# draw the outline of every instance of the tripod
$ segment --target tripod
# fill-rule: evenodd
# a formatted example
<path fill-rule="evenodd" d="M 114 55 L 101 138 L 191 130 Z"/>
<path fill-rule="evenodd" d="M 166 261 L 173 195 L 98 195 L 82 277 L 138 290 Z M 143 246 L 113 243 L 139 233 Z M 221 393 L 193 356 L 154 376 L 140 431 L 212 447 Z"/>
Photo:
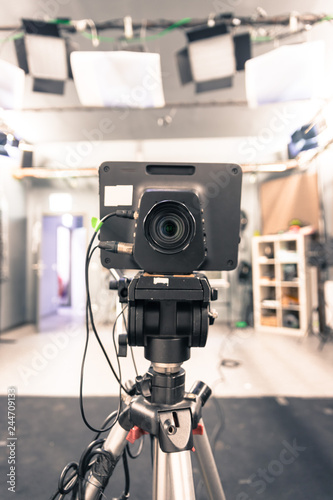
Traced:
<path fill-rule="evenodd" d="M 152 500 L 195 500 L 191 460 L 191 454 L 194 450 L 210 500 L 226 500 L 202 418 L 202 409 L 211 394 L 210 388 L 202 382 L 196 382 L 189 392 L 185 392 L 185 371 L 181 366 L 190 356 L 190 347 L 205 347 L 209 324 L 213 324 L 216 314 L 210 310 L 210 300 L 216 300 L 218 291 L 211 288 L 205 275 L 198 273 L 183 276 L 165 275 L 151 275 L 140 271 L 131 281 L 117 271 L 117 280 L 110 283 L 110 289 L 117 289 L 120 303 L 128 303 L 128 316 L 127 333 L 119 335 L 119 347 L 118 356 L 126 356 L 128 346 L 144 346 L 145 357 L 152 363 L 146 375 L 136 377 L 136 382 L 126 385 L 121 408 L 106 440 L 98 439 L 102 430 L 98 431 L 98 437 L 88 446 L 79 463 L 71 462 L 64 469 L 60 477 L 58 491 L 52 500 L 58 495 L 71 494 L 73 500 L 100 500 L 105 497 L 104 491 L 121 456 L 127 469 L 126 448 L 127 441 L 132 443 L 144 434 L 149 434 L 153 441 L 153 473 Z M 126 485 L 122 500 L 129 497 L 129 489 Z M 66 477 L 69 471 L 73 474 L 66 482 Z"/>
<path fill-rule="evenodd" d="M 127 398 L 124 408 L 104 443 L 102 451 L 93 466 L 87 481 L 84 500 L 99 500 L 128 441 L 133 442 L 145 432 L 153 436 L 153 473 L 152 496 L 153 500 L 195 500 L 191 461 L 191 451 L 194 447 L 199 466 L 210 500 L 226 500 L 201 415 L 202 408 L 211 394 L 209 387 L 202 382 L 196 382 L 188 394 L 184 392 L 185 371 L 177 365 L 153 363 L 145 376 L 137 378 L 135 389 L 136 394 Z"/>

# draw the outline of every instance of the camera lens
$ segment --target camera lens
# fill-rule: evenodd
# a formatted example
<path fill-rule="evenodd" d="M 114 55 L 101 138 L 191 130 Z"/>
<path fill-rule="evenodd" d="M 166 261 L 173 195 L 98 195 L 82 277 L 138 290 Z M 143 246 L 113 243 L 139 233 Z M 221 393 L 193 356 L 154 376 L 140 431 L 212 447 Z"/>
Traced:
<path fill-rule="evenodd" d="M 172 220 L 170 219 L 162 223 L 161 228 L 161 232 L 167 237 L 172 237 L 176 235 L 177 235 L 178 230 L 179 226 L 177 225 L 177 221 Z"/>
<path fill-rule="evenodd" d="M 148 213 L 144 221 L 144 230 L 147 240 L 154 249 L 162 253 L 170 254 L 177 253 L 185 249 L 191 242 L 195 234 L 195 221 L 192 215 L 185 205 L 179 202 L 166 200 L 155 204 Z"/>
<path fill-rule="evenodd" d="M 185 228 L 184 227 L 184 222 L 179 216 L 175 215 L 165 216 L 164 218 L 163 215 L 156 225 L 156 232 L 159 237 L 163 240 L 169 242 L 174 241 L 178 241 L 184 233 Z"/>

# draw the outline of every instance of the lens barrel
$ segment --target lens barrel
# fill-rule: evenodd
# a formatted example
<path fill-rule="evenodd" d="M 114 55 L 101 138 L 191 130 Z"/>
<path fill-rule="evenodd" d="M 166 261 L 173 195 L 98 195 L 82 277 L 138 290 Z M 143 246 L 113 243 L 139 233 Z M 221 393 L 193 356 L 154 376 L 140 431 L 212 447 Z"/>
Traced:
<path fill-rule="evenodd" d="M 194 236 L 196 229 L 195 220 L 193 216 L 186 206 L 182 203 L 177 201 L 164 200 L 155 204 L 148 213 L 144 220 L 144 234 L 150 245 L 158 252 L 166 254 L 172 254 L 180 252 L 187 248 Z"/>

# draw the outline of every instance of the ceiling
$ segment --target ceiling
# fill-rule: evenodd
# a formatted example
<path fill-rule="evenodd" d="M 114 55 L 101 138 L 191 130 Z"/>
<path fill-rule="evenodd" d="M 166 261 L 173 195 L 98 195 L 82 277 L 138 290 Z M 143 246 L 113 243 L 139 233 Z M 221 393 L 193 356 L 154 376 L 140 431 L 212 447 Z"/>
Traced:
<path fill-rule="evenodd" d="M 66 92 L 64 96 L 33 93 L 31 89 L 31 79 L 27 76 L 24 106 L 25 110 L 5 112 L 4 119 L 25 140 L 34 144 L 61 143 L 93 140 L 94 133 L 101 128 L 101 122 L 107 118 L 112 121 L 113 126 L 103 134 L 102 141 L 135 140 L 184 138 L 237 137 L 258 136 L 277 112 L 288 117 L 283 132 L 286 136 L 311 118 L 320 104 L 315 102 L 296 102 L 251 109 L 246 105 L 244 75 L 241 71 L 236 76 L 233 88 L 195 95 L 193 84 L 181 87 L 175 64 L 175 52 L 185 46 L 185 37 L 183 32 L 175 30 L 172 34 L 146 44 L 147 51 L 160 52 L 166 109 L 132 110 L 127 112 L 104 109 L 98 110 L 87 110 L 81 107 L 72 81 L 66 82 Z M 69 17 L 73 19 L 90 18 L 98 22 L 130 15 L 134 20 L 155 19 L 178 20 L 186 16 L 204 18 L 213 12 L 233 12 L 237 15 L 252 15 L 258 5 L 256 1 L 233 0 L 195 1 L 191 0 L 158 2 L 152 0 L 128 1 L 49 0 L 45 1 L 19 0 L 15 2 L 7 2 L 2 11 L 1 26 L 19 26 L 21 18 Z M 295 10 L 302 12 L 329 13 L 331 1 L 283 1 L 263 0 L 259 4 L 269 15 L 282 14 Z M 13 42 L 2 45 L 0 57 L 16 64 Z M 73 35 L 73 40 L 78 43 L 81 50 L 93 50 L 91 42 L 79 35 Z M 166 126 L 158 126 L 158 119 L 171 112 L 172 122 Z M 268 43 L 254 49 L 254 55 L 273 49 L 274 44 Z M 111 50 L 120 47 L 107 43 L 102 43 L 98 50 Z M 221 105 L 230 100 L 244 103 L 239 105 Z M 198 107 L 194 103 L 210 103 Z M 315 37 L 321 36 L 321 31 L 317 30 Z M 183 103 L 192 103 L 184 108 Z M 76 107 L 71 111 L 67 107 Z M 0 37 L 7 33 L 1 32 Z"/>

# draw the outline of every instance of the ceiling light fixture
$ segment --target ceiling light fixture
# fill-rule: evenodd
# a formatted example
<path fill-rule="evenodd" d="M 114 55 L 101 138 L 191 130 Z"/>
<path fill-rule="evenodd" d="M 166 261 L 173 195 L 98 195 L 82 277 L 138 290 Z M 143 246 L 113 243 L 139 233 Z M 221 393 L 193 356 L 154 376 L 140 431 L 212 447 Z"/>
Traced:
<path fill-rule="evenodd" d="M 64 94 L 65 81 L 72 76 L 69 66 L 69 54 L 73 47 L 68 40 L 62 38 L 57 24 L 34 20 L 22 19 L 25 34 L 23 38 L 19 38 L 14 41 L 19 66 L 33 77 L 33 91 L 57 94 Z"/>
<path fill-rule="evenodd" d="M 307 99 L 315 97 L 319 97 L 322 90 L 322 86 L 325 80 L 324 76 L 325 64 L 325 43 L 322 39 L 317 41 L 283 46 L 267 53 L 251 59 L 246 62 L 245 67 L 245 75 L 247 99 L 250 107 L 254 107 L 271 103 Z"/>
<path fill-rule="evenodd" d="M 7 109 L 18 109 L 22 108 L 25 86 L 25 74 L 23 70 L 12 64 L 4 60 L 0 60 L 0 108 Z"/>
<path fill-rule="evenodd" d="M 225 23 L 210 23 L 206 26 L 187 31 L 188 46 L 176 54 L 180 78 L 183 85 L 192 81 L 195 83 L 195 88 L 197 93 L 229 87 L 233 86 L 233 78 L 237 70 L 243 70 L 245 61 L 251 57 L 251 46 L 249 33 L 242 33 L 233 37 Z"/>
<path fill-rule="evenodd" d="M 165 103 L 162 82 L 160 59 L 160 53 L 144 53 L 124 51 L 101 52 L 97 51 L 84 52 L 78 51 L 71 54 L 71 65 L 75 84 L 80 101 L 82 105 L 92 107 L 144 108 L 163 107 Z"/>

